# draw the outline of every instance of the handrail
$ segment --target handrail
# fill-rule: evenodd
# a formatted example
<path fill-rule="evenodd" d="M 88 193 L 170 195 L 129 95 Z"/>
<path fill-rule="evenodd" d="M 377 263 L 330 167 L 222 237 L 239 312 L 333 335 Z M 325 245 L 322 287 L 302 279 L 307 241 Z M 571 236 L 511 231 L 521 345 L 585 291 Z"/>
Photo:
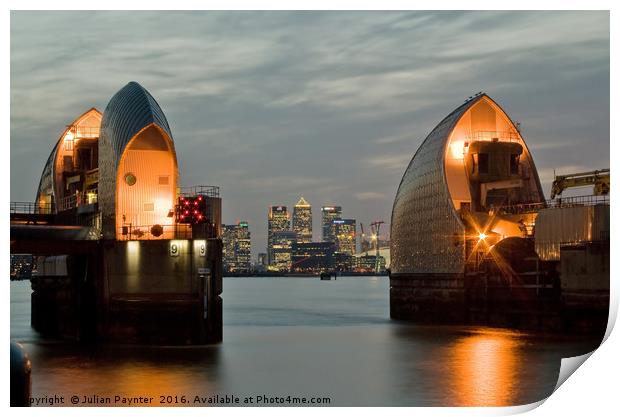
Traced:
<path fill-rule="evenodd" d="M 58 206 L 58 211 L 65 211 L 77 207 L 81 205 L 93 204 L 97 203 L 98 199 L 98 189 L 93 189 L 86 192 L 80 192 L 65 197 L 60 200 Z"/>
<path fill-rule="evenodd" d="M 69 127 L 69 132 L 73 133 L 73 139 L 99 138 L 100 134 L 100 127 L 79 126 L 73 125 Z"/>
<path fill-rule="evenodd" d="M 20 202 L 10 202 L 10 214 L 53 214 L 53 205 L 50 203 L 21 202 Z"/>
<path fill-rule="evenodd" d="M 582 206 L 603 205 L 609 205 L 610 203 L 609 195 L 603 195 L 599 196 L 593 195 L 588 195 L 586 196 L 579 196 L 564 198 L 558 198 L 541 202 L 507 205 L 496 207 L 493 210 L 506 214 L 520 214 L 536 212 L 546 208 L 562 208 Z"/>
<path fill-rule="evenodd" d="M 181 239 L 190 239 L 194 238 L 194 232 L 191 224 L 178 223 L 167 225 L 151 224 L 153 225 L 135 225 L 128 223 L 117 229 L 118 240 L 158 240 Z M 217 230 L 216 225 L 202 224 L 199 226 L 206 226 L 206 233 L 196 233 L 203 238 L 217 238 Z"/>
<path fill-rule="evenodd" d="M 197 186 L 180 187 L 179 195 L 186 197 L 191 197 L 199 195 L 210 197 L 219 198 L 220 196 L 220 189 L 218 186 L 204 185 L 195 185 Z"/>
<path fill-rule="evenodd" d="M 192 236 L 192 231 L 189 225 L 171 224 L 173 225 L 134 225 L 130 223 L 118 228 L 118 240 L 155 240 L 178 239 L 190 239 Z"/>
<path fill-rule="evenodd" d="M 519 141 L 519 136 L 517 133 L 510 131 L 476 131 L 471 134 L 467 136 L 468 142 L 479 141 L 491 141 L 495 138 L 501 141 L 509 141 L 507 142 Z"/>

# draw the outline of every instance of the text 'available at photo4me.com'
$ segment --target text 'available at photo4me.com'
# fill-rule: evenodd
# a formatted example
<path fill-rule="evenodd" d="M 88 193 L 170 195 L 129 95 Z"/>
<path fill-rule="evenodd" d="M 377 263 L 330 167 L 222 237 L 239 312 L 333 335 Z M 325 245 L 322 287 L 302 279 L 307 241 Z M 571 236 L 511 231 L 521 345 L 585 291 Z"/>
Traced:
<path fill-rule="evenodd" d="M 330 405 L 333 399 L 325 396 L 271 395 L 261 394 L 253 395 L 217 394 L 213 395 L 169 395 L 147 396 L 101 395 L 72 395 L 68 397 L 61 395 L 49 395 L 38 397 L 30 397 L 30 406 L 152 406 L 233 406 L 250 405 L 254 406 L 269 405 Z"/>

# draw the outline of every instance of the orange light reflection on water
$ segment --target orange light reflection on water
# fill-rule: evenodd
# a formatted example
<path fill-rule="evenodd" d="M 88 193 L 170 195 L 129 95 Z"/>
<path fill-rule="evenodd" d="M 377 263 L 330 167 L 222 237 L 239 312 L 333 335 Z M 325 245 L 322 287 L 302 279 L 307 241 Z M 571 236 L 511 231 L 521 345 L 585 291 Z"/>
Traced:
<path fill-rule="evenodd" d="M 130 406 L 194 406 L 203 404 L 193 404 L 194 396 L 208 397 L 213 395 L 213 385 L 208 371 L 202 374 L 198 371 L 189 369 L 185 365 L 177 366 L 172 365 L 164 366 L 146 363 L 132 363 L 128 361 L 114 363 L 96 370 L 89 365 L 63 368 L 63 372 L 45 376 L 45 386 L 39 386 L 39 380 L 33 380 L 33 392 L 53 392 L 65 397 L 66 402 L 74 395 L 78 395 L 79 403 L 66 403 L 69 406 Z M 110 402 L 102 402 L 109 397 Z M 117 396 L 122 399 L 115 402 Z"/>
<path fill-rule="evenodd" d="M 517 393 L 520 350 L 521 342 L 516 335 L 510 332 L 494 331 L 482 331 L 462 338 L 451 347 L 452 357 L 449 365 L 452 378 L 450 378 L 455 405 L 462 406 L 500 406 L 513 405 L 518 397 Z"/>

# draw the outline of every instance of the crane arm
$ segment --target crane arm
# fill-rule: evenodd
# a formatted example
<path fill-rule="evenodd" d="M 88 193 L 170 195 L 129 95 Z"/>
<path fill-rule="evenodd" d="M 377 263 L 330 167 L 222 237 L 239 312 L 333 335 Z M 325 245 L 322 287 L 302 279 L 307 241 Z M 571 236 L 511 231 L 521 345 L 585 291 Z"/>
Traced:
<path fill-rule="evenodd" d="M 610 190 L 610 169 L 603 169 L 601 170 L 557 176 L 555 178 L 552 185 L 551 194 L 551 199 L 553 199 L 557 196 L 562 194 L 562 192 L 568 188 L 580 187 L 585 186 L 594 185 L 594 195 L 607 195 Z"/>

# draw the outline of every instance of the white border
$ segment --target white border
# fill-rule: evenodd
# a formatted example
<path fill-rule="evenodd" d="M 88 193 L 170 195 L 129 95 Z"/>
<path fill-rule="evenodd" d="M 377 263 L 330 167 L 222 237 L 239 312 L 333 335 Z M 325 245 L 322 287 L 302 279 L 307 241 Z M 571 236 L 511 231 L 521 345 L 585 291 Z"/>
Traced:
<path fill-rule="evenodd" d="M 123 10 L 153 9 L 166 10 L 194 10 L 208 7 L 215 10 L 268 9 L 289 9 L 294 5 L 296 9 L 317 10 L 338 10 L 355 8 L 368 10 L 409 9 L 413 6 L 420 10 L 459 10 L 466 6 L 475 10 L 511 9 L 516 10 L 539 10 L 563 8 L 570 10 L 611 10 L 611 114 L 615 116 L 617 91 L 614 74 L 616 53 L 615 35 L 617 31 L 617 11 L 614 2 L 593 0 L 586 3 L 559 1 L 535 1 L 527 0 L 516 2 L 469 1 L 465 4 L 458 1 L 421 1 L 415 2 L 386 0 L 379 2 L 339 1 L 268 1 L 254 2 L 234 0 L 223 2 L 184 1 L 166 2 L 158 1 L 144 2 L 111 0 L 104 3 L 87 3 L 75 1 L 57 1 L 52 3 L 43 1 L 11 1 L 0 19 L 0 29 L 2 33 L 2 66 L 4 93 L 1 103 L 4 120 L 4 146 L 9 147 L 10 129 L 10 16 L 9 9 L 26 10 L 48 9 L 52 6 L 58 9 L 99 9 L 104 8 Z M 618 356 L 620 352 L 617 332 L 614 332 L 586 363 L 541 406 L 532 411 L 532 415 L 610 415 L 617 407 Z M 363 409 L 335 408 L 318 410 L 309 408 L 293 410 L 294 414 L 307 415 L 317 412 L 331 414 L 353 413 L 361 415 L 386 411 L 392 414 L 410 416 L 412 412 L 424 415 L 500 415 L 528 411 L 532 406 L 505 408 L 432 408 L 416 409 L 390 408 L 385 410 L 373 408 Z M 290 415 L 291 409 L 246 409 L 220 408 L 207 410 L 197 408 L 193 409 L 122 409 L 123 414 L 128 413 L 151 416 L 189 413 L 202 415 L 214 413 L 228 415 L 242 412 L 268 416 Z M 18 415 L 29 413 L 50 415 L 83 414 L 85 410 L 48 408 L 44 409 L 11 409 L 11 413 Z M 615 318 L 617 314 L 618 277 L 618 261 L 612 257 L 611 269 L 612 285 L 612 304 L 609 315 Z M 5 179 L 10 176 L 10 149 L 3 149 L 0 165 Z M 5 395 L 5 407 L 8 406 L 9 383 L 8 360 L 4 362 L 2 391 Z M 6 231 L 1 244 L 8 262 L 8 211 L 1 211 Z M 9 333 L 9 303 L 4 302 L 2 309 L 4 333 Z M 618 165 L 618 146 L 612 141 L 610 146 L 612 171 Z M 9 182 L 5 180 L 1 184 L 5 208 L 9 201 Z M 110 409 L 92 409 L 87 413 L 97 415 L 109 414 Z M 618 228 L 613 215 L 611 236 L 618 236 Z M 2 356 L 8 359 L 8 343 L 2 346 Z M 618 129 L 612 124 L 610 137 L 617 138 Z M 9 295 L 9 279 L 4 280 L 4 294 Z M 612 205 L 612 212 L 617 212 L 616 207 Z"/>

